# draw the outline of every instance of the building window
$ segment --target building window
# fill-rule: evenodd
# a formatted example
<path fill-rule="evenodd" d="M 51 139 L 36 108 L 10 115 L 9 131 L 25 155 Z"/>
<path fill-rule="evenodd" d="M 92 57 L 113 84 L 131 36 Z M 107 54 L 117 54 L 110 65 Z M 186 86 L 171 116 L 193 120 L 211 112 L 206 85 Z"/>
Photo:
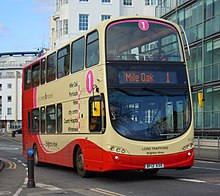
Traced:
<path fill-rule="evenodd" d="M 59 37 L 63 36 L 62 35 L 62 20 L 60 20 L 59 23 Z"/>
<path fill-rule="evenodd" d="M 69 34 L 68 33 L 68 19 L 64 19 L 63 22 L 63 35 Z"/>
<path fill-rule="evenodd" d="M 0 91 L 2 91 L 2 84 L 0 84 Z"/>
<path fill-rule="evenodd" d="M 68 4 L 68 0 L 63 0 L 63 4 Z"/>
<path fill-rule="evenodd" d="M 57 20 L 56 23 L 56 38 L 59 38 L 59 20 Z"/>
<path fill-rule="evenodd" d="M 8 102 L 12 102 L 12 96 L 8 96 L 7 99 Z"/>
<path fill-rule="evenodd" d="M 109 19 L 110 19 L 111 16 L 109 15 L 101 15 L 101 21 L 103 21 Z"/>
<path fill-rule="evenodd" d="M 12 84 L 10 83 L 8 83 L 7 86 L 8 89 L 11 89 L 12 88 Z"/>
<path fill-rule="evenodd" d="M 111 0 L 102 0 L 102 3 L 111 3 Z"/>
<path fill-rule="evenodd" d="M 7 115 L 12 115 L 12 108 L 7 108 Z"/>
<path fill-rule="evenodd" d="M 88 19 L 89 15 L 87 14 L 80 14 L 79 17 L 79 30 L 82 31 L 88 30 Z"/>
<path fill-rule="evenodd" d="M 89 0 L 79 0 L 79 2 L 89 2 Z"/>
<path fill-rule="evenodd" d="M 123 2 L 123 6 L 124 5 L 132 6 L 132 0 L 124 0 Z"/>
<path fill-rule="evenodd" d="M 152 6 L 156 6 L 157 4 L 157 0 L 145 0 L 145 5 L 148 6 L 148 5 Z"/>

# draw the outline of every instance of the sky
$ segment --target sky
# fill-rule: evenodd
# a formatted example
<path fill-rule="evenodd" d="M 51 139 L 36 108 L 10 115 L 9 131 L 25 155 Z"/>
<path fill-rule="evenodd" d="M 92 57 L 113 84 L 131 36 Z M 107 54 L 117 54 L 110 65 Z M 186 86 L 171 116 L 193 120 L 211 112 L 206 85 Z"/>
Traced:
<path fill-rule="evenodd" d="M 50 18 L 55 12 L 55 0 L 0 0 L 1 3 L 0 6 L 0 53 L 5 52 L 18 52 L 35 51 L 42 48 L 49 48 L 50 44 L 49 45 L 50 27 Z"/>

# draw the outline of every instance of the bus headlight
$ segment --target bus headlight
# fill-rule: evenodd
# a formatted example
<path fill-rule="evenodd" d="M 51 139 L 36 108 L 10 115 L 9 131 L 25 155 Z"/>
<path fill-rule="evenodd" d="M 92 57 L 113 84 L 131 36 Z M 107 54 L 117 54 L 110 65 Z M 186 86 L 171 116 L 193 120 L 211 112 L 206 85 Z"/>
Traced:
<path fill-rule="evenodd" d="M 123 148 L 116 146 L 109 146 L 109 150 L 112 152 L 124 154 L 126 153 L 126 150 Z"/>
<path fill-rule="evenodd" d="M 182 150 L 185 151 L 190 149 L 194 147 L 194 145 L 195 144 L 192 143 L 188 144 L 184 146 L 183 146 Z"/>

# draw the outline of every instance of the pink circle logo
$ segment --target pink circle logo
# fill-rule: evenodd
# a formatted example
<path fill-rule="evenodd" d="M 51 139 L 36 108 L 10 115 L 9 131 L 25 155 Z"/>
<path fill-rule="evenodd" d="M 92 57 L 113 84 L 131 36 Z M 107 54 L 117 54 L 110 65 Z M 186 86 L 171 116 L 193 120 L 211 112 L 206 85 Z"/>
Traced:
<path fill-rule="evenodd" d="M 139 28 L 143 31 L 144 31 L 148 30 L 149 26 L 148 22 L 145 20 L 140 20 L 138 24 Z"/>
<path fill-rule="evenodd" d="M 93 72 L 90 70 L 89 70 L 86 76 L 86 88 L 88 93 L 91 94 L 93 90 L 94 80 Z"/>

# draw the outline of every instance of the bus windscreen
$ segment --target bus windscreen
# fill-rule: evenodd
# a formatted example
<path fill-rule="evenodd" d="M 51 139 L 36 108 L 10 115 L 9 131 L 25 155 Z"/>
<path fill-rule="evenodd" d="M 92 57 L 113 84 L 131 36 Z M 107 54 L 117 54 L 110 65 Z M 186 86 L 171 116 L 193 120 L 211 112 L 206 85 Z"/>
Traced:
<path fill-rule="evenodd" d="M 107 28 L 106 33 L 106 41 L 107 61 L 117 60 L 118 61 L 160 61 L 179 62 L 183 62 L 183 52 L 180 46 L 180 39 L 177 30 L 172 26 L 164 22 L 155 21 L 153 20 L 134 19 L 132 20 L 122 20 L 118 22 L 111 23 Z"/>

